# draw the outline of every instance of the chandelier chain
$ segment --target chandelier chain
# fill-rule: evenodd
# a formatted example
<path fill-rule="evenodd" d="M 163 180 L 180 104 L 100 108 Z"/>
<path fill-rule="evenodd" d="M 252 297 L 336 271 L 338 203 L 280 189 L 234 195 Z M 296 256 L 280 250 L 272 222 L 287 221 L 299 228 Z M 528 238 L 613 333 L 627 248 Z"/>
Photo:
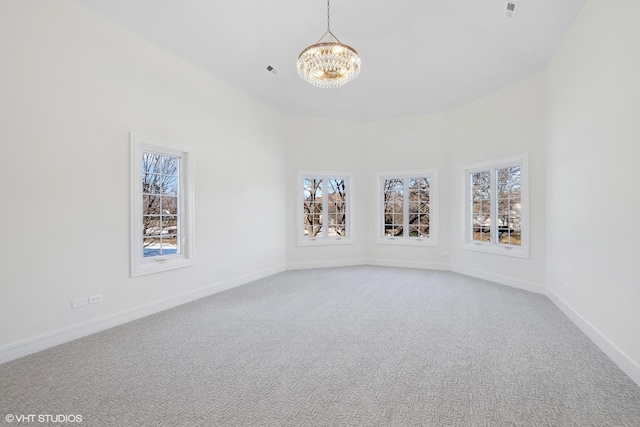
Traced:
<path fill-rule="evenodd" d="M 330 32 L 330 0 L 327 0 L 327 32 Z"/>

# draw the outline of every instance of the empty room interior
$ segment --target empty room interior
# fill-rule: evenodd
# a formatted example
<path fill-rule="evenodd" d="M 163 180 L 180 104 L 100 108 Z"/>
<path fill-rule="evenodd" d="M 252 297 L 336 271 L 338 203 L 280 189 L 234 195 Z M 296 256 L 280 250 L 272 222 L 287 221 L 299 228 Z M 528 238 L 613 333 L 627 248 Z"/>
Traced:
<path fill-rule="evenodd" d="M 405 0 L 302 0 L 216 2 L 207 0 L 0 0 L 0 106 L 1 176 L 4 183 L 0 277 L 0 406 L 3 423 L 18 425 L 227 425 L 640 426 L 640 229 L 637 225 L 640 141 L 640 4 L 638 0 Z"/>

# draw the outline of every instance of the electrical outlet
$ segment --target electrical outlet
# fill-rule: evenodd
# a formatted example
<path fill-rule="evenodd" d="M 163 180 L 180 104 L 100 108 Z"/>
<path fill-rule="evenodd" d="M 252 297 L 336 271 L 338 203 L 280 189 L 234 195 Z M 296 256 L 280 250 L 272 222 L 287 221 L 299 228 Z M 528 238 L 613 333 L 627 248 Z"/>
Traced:
<path fill-rule="evenodd" d="M 91 304 L 97 303 L 102 301 L 102 294 L 97 294 L 88 297 L 88 303 Z"/>
<path fill-rule="evenodd" d="M 88 304 L 88 299 L 87 297 L 83 297 L 81 298 L 73 299 L 71 302 L 72 309 L 73 308 L 77 308 Z"/>

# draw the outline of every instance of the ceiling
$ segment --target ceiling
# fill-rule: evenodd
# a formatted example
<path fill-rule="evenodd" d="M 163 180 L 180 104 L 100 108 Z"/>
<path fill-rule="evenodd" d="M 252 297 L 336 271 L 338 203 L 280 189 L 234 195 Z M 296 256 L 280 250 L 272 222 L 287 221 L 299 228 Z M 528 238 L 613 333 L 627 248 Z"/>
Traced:
<path fill-rule="evenodd" d="M 360 77 L 339 89 L 321 89 L 313 87 L 298 76 L 295 63 L 299 54 L 305 47 L 318 41 L 327 28 L 327 2 L 322 0 L 76 0 L 140 36 L 168 50 L 234 86 L 285 113 L 359 121 L 368 121 L 448 111 L 543 70 L 575 20 L 586 0 L 518 0 L 515 19 L 506 17 L 506 0 L 333 0 L 330 5 L 331 30 L 340 40 L 356 49 L 362 60 Z M 270 65 L 278 71 L 274 76 L 265 69 Z"/>

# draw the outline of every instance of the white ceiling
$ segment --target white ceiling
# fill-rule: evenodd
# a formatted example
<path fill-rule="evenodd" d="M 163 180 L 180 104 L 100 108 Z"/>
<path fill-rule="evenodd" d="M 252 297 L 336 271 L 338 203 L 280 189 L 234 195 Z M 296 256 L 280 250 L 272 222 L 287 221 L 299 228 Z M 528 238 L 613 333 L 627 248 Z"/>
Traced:
<path fill-rule="evenodd" d="M 295 64 L 299 54 L 305 47 L 318 41 L 327 28 L 326 0 L 76 0 L 142 37 L 172 52 L 283 112 L 311 116 L 367 121 L 437 112 L 450 110 L 544 69 L 581 9 L 586 0 L 515 0 L 518 5 L 516 19 L 505 17 L 506 0 L 332 0 L 331 5 L 331 30 L 340 40 L 356 49 L 362 60 L 361 76 L 345 86 L 335 89 L 318 89 L 305 82 L 298 76 Z M 275 76 L 266 71 L 268 64 L 279 70 Z"/>

